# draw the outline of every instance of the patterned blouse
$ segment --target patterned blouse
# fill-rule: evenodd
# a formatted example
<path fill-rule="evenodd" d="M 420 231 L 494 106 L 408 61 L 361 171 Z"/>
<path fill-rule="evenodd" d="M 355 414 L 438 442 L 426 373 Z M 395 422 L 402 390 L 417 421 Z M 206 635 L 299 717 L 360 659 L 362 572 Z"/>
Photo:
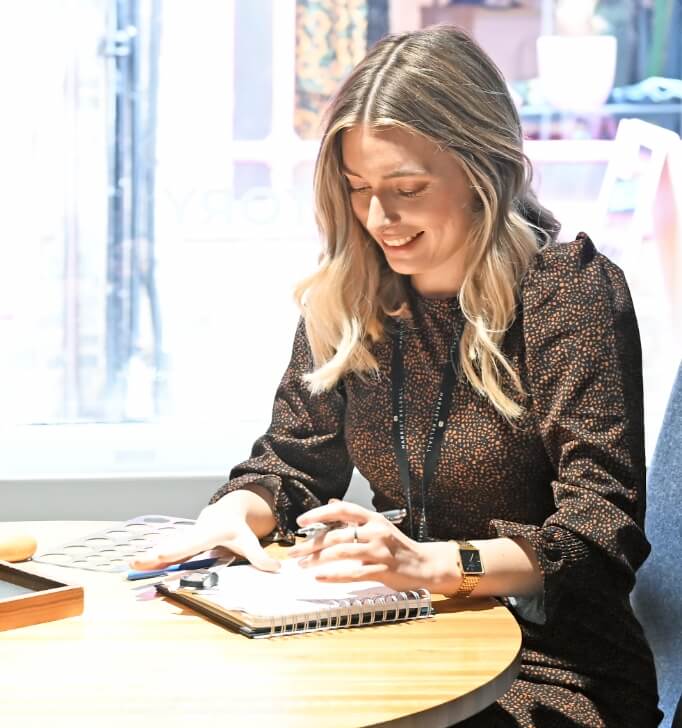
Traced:
<path fill-rule="evenodd" d="M 573 243 L 549 245 L 538 253 L 521 286 L 517 314 L 502 347 L 525 389 L 524 414 L 510 424 L 461 377 L 454 391 L 438 466 L 427 492 L 426 509 L 430 535 L 438 540 L 523 537 L 534 547 L 544 579 L 543 609 L 531 620 L 526 609 L 515 611 L 523 633 L 522 668 L 511 689 L 494 705 L 463 724 L 471 728 L 520 727 L 650 728 L 660 721 L 652 655 L 628 602 L 636 572 L 650 551 L 643 531 L 645 474 L 640 341 L 633 306 L 623 274 L 581 233 Z M 270 428 L 255 444 L 250 459 L 234 468 L 229 482 L 214 495 L 212 501 L 248 483 L 261 483 L 273 492 L 279 529 L 294 529 L 297 515 L 334 497 L 343 498 L 354 466 L 371 484 L 377 511 L 406 506 L 392 440 L 391 337 L 373 346 L 380 377 L 346 376 L 333 391 L 312 396 L 302 378 L 313 366 L 303 323 L 298 324 L 292 357 L 276 394 Z M 465 321 L 456 299 L 425 299 L 411 292 L 412 319 L 404 339 L 406 437 L 415 501 L 442 370 L 454 335 L 460 334 Z"/>

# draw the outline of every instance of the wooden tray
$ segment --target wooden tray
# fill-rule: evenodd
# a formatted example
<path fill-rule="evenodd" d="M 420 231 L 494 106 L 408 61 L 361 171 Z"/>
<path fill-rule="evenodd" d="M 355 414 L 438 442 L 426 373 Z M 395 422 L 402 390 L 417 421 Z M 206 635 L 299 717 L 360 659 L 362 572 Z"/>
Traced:
<path fill-rule="evenodd" d="M 51 621 L 82 614 L 83 610 L 83 588 L 69 585 L 24 571 L 6 562 L 0 561 L 0 631 Z"/>

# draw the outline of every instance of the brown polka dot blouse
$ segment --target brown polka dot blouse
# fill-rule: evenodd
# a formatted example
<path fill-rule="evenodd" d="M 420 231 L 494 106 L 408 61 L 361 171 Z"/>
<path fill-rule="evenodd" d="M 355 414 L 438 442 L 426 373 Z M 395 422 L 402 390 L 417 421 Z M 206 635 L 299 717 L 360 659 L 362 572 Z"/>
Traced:
<path fill-rule="evenodd" d="M 640 342 L 632 303 L 622 272 L 595 249 L 584 233 L 573 243 L 550 245 L 537 255 L 521 286 L 517 315 L 502 346 L 523 384 L 525 413 L 511 425 L 461 377 L 456 385 L 438 467 L 427 493 L 426 510 L 430 534 L 437 539 L 524 537 L 536 551 L 544 579 L 544 611 L 533 622 L 521 609 L 515 612 L 523 631 L 522 668 L 511 689 L 494 705 L 463 724 L 469 728 L 522 727 L 648 728 L 660 723 L 652 656 L 628 602 L 636 571 L 650 550 L 643 532 L 645 475 Z M 212 499 L 255 481 L 273 490 L 280 530 L 293 529 L 298 513 L 345 494 L 354 465 L 370 481 L 377 510 L 406 506 L 392 441 L 391 337 L 373 348 L 381 370 L 378 378 L 345 377 L 336 390 L 312 397 L 301 376 L 313 366 L 303 324 L 298 324 L 291 361 L 276 394 L 271 427 L 255 444 L 250 459 L 233 469 L 230 480 Z M 456 300 L 424 299 L 412 293 L 412 317 L 404 342 L 406 430 L 415 504 L 434 405 L 452 337 L 460 333 L 465 321 Z"/>

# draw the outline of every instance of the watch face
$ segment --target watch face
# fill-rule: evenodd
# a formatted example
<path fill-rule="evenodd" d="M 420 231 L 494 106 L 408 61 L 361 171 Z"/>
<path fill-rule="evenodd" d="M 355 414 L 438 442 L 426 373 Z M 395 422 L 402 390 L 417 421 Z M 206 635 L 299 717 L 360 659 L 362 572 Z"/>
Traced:
<path fill-rule="evenodd" d="M 463 572 L 465 574 L 483 574 L 483 570 L 479 550 L 460 548 L 460 557 L 462 562 Z"/>

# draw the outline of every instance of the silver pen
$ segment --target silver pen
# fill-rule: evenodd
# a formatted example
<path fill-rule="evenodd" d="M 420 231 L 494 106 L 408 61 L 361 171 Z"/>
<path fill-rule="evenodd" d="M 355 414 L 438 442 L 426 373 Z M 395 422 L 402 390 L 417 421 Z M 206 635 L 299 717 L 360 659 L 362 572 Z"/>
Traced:
<path fill-rule="evenodd" d="M 354 524 L 341 521 L 333 521 L 329 522 L 317 522 L 298 529 L 295 533 L 297 536 L 308 537 L 329 531 L 350 526 Z M 407 513 L 405 508 L 395 509 L 379 513 L 390 522 L 394 524 L 400 524 L 405 518 Z"/>

